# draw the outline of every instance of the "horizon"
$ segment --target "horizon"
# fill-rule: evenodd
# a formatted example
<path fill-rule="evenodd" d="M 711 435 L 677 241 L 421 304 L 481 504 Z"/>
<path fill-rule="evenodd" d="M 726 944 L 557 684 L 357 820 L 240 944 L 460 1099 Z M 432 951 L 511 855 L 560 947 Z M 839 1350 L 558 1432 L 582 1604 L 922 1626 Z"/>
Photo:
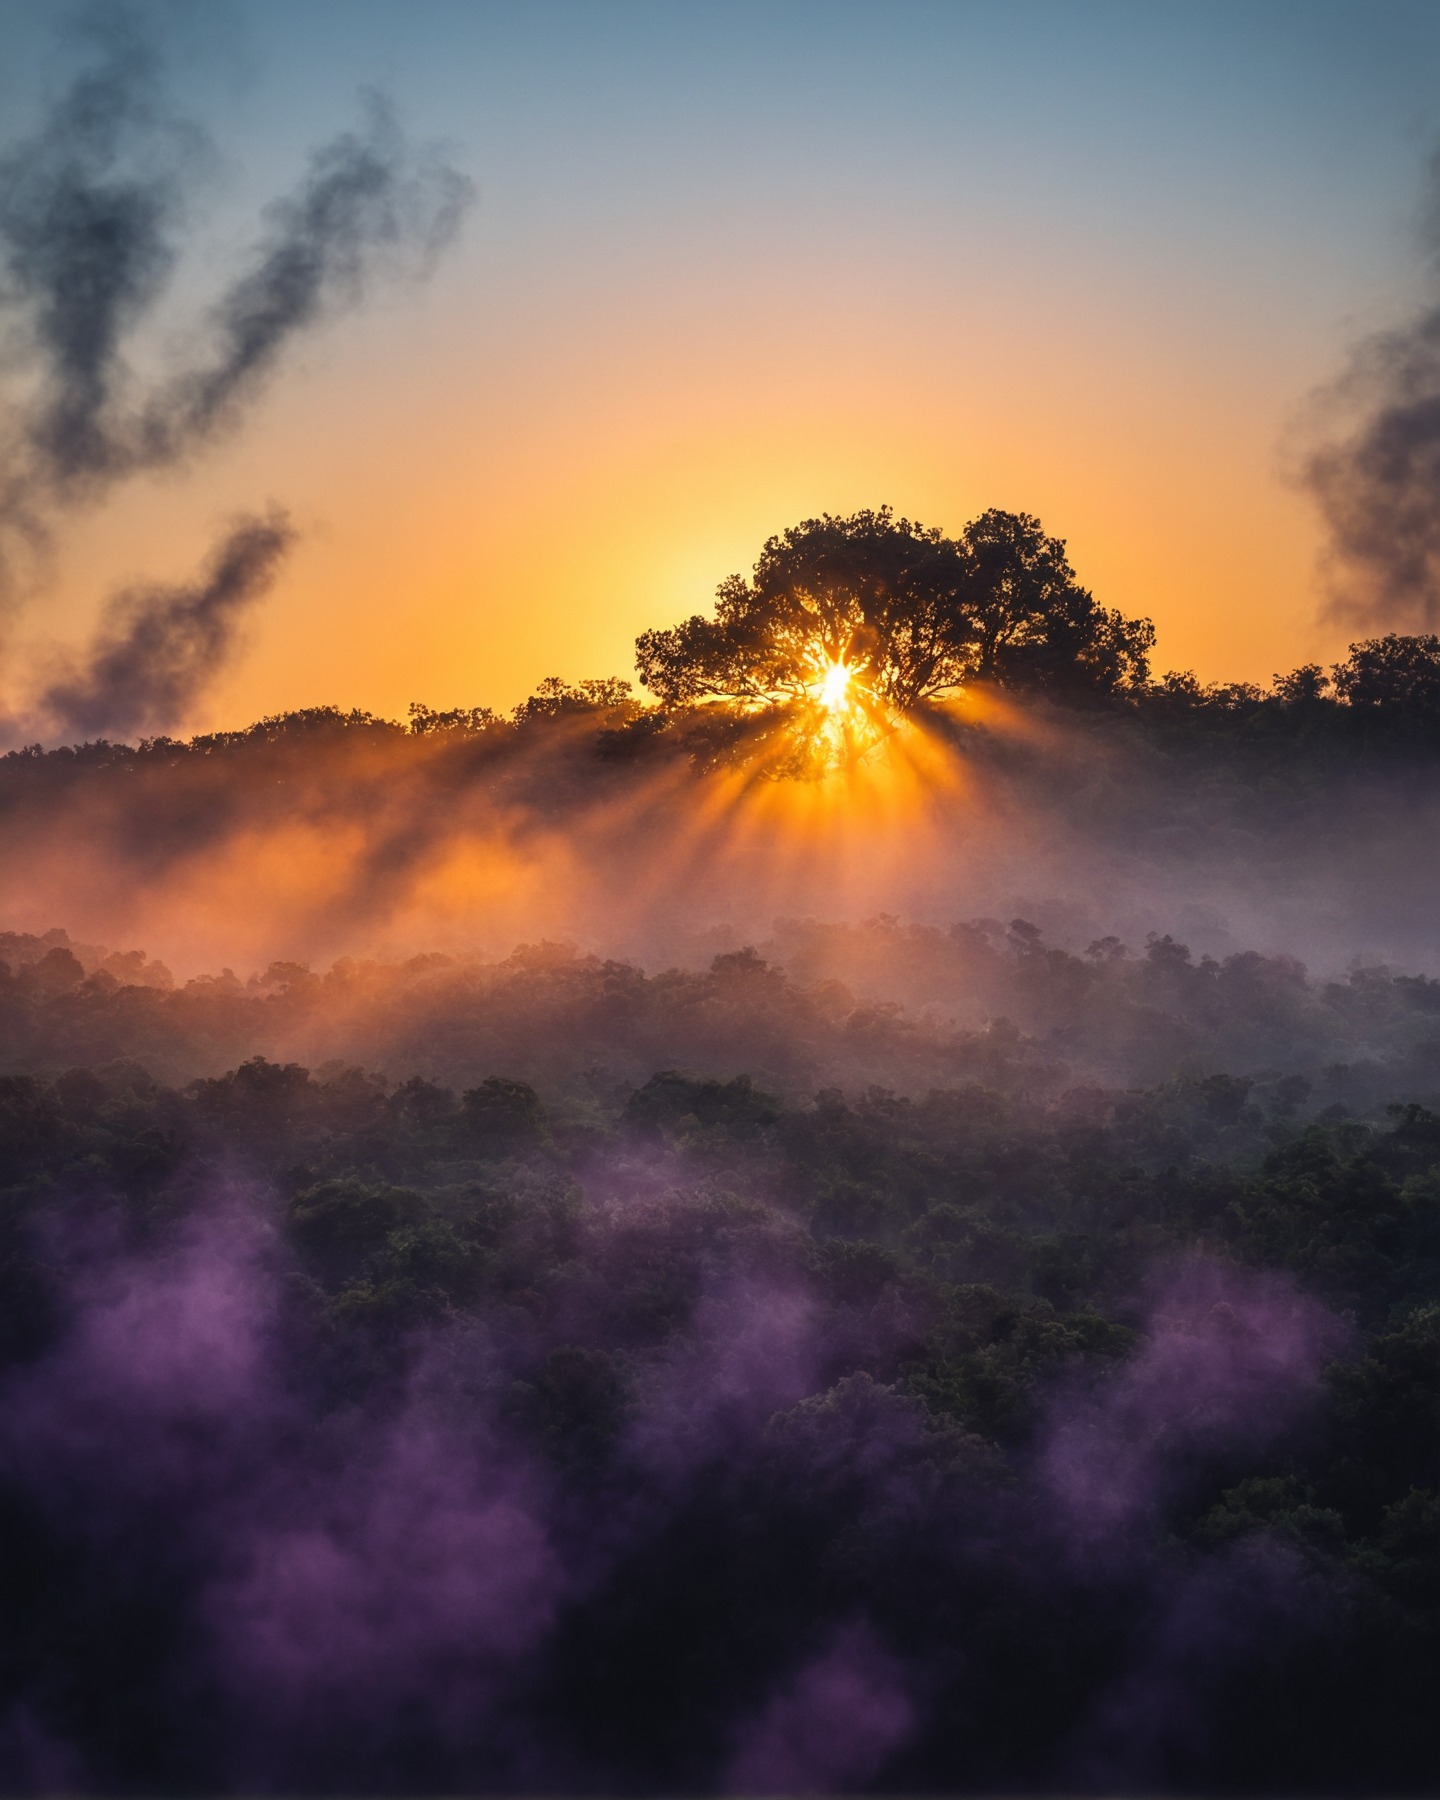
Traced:
<path fill-rule="evenodd" d="M 1325 527 L 1300 465 L 1334 434 L 1315 408 L 1375 332 L 1404 327 L 1428 302 L 1425 165 L 1440 119 L 1429 93 L 1440 62 L 1440 23 L 1424 5 L 1145 9 L 1131 5 L 889 8 L 878 40 L 866 5 L 691 8 L 682 21 L 655 7 L 364 5 L 336 32 L 323 8 L 242 0 L 220 13 L 173 5 L 130 8 L 158 49 L 163 103 L 205 132 L 171 283 L 133 346 L 140 371 L 163 367 L 196 338 L 215 290 L 319 145 L 356 126 L 363 87 L 383 93 L 415 145 L 437 144 L 477 200 L 423 279 L 377 277 L 288 345 L 233 427 L 167 469 L 140 473 L 54 527 L 54 559 L 6 621 L 9 704 L 92 636 L 106 598 L 127 585 L 190 581 L 225 518 L 283 504 L 299 540 L 226 659 L 177 725 L 200 732 L 303 706 L 515 705 L 546 676 L 628 675 L 635 636 L 710 606 L 719 580 L 749 568 L 765 539 L 806 517 L 882 504 L 952 533 L 989 505 L 1038 514 L 1102 604 L 1157 623 L 1156 670 L 1193 668 L 1203 681 L 1265 681 L 1296 662 L 1337 660 L 1360 633 L 1325 615 Z M 0 8 L 0 97 L 13 150 L 95 55 L 45 7 Z"/>
<path fill-rule="evenodd" d="M 1440 1746 L 1440 19 L 1434 0 L 359 0 L 0 0 L 0 1794 L 818 1796 L 1431 1794 Z"/>

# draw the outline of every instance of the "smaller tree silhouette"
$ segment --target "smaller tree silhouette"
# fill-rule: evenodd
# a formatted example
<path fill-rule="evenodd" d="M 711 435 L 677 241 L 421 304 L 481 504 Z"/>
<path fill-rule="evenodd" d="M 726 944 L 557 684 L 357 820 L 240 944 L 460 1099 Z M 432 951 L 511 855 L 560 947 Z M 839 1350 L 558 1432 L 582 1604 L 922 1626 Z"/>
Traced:
<path fill-rule="evenodd" d="M 1353 707 L 1363 709 L 1387 707 L 1414 717 L 1440 718 L 1440 638 L 1433 634 L 1411 635 L 1394 634 L 1351 644 L 1348 659 L 1332 669 L 1336 693 Z"/>

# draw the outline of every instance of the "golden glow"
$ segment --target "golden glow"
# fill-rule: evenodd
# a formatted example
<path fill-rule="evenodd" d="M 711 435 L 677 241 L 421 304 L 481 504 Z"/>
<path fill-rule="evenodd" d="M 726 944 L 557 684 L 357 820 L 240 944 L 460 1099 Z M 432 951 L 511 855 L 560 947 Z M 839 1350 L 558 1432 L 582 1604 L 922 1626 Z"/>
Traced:
<path fill-rule="evenodd" d="M 88 940 L 142 946 L 183 976 L 229 964 L 243 976 L 275 959 L 325 963 L 341 955 L 397 963 L 425 949 L 499 957 L 543 939 L 604 943 L 642 960 L 699 955 L 705 934 L 722 926 L 759 945 L 777 918 L 861 919 L 889 909 L 899 893 L 921 914 L 964 917 L 986 912 L 1055 846 L 1053 815 L 1026 822 L 992 778 L 981 779 L 951 721 L 982 720 L 997 735 L 1030 728 L 997 697 L 973 688 L 945 707 L 894 718 L 877 707 L 861 676 L 850 685 L 848 709 L 833 713 L 808 697 L 756 740 L 755 754 L 699 772 L 686 757 L 628 764 L 626 780 L 573 788 L 563 808 L 531 810 L 525 794 L 546 792 L 548 759 L 570 753 L 546 734 L 525 748 L 523 780 L 511 781 L 508 761 L 457 785 L 453 746 L 432 738 L 347 739 L 296 764 L 295 788 L 258 783 L 236 795 L 231 775 L 218 761 L 205 779 L 236 801 L 234 835 L 117 883 L 112 864 L 124 823 L 89 801 L 30 825 L 16 855 L 0 861 L 0 916 L 34 931 L 63 909 Z M 365 983 L 383 979 L 356 968 L 357 1033 L 362 1035 Z M 287 1058 L 308 1055 L 303 1039 L 275 1044 Z"/>
<path fill-rule="evenodd" d="M 853 671 L 842 659 L 827 663 L 824 674 L 816 692 L 821 705 L 830 713 L 843 712 L 852 704 L 849 692 Z"/>
<path fill-rule="evenodd" d="M 242 727 L 268 713 L 327 702 L 403 719 L 409 701 L 510 708 L 552 671 L 567 678 L 630 673 L 635 635 L 709 609 L 718 580 L 750 569 L 767 537 L 800 520 L 892 501 L 898 510 L 954 533 L 990 504 L 1033 512 L 1067 543 L 1081 581 L 1106 605 L 1157 620 L 1156 672 L 1193 666 L 1203 680 L 1269 679 L 1272 671 L 1344 654 L 1349 627 L 1315 623 L 1313 508 L 1274 475 L 1276 424 L 1321 375 L 1313 333 L 1259 333 L 1265 355 L 1234 338 L 1235 314 L 1203 355 L 1176 357 L 1173 334 L 1142 329 L 1099 279 L 1056 312 L 1042 283 L 992 311 L 987 283 L 961 282 L 951 300 L 866 308 L 843 282 L 821 296 L 799 283 L 794 232 L 774 253 L 791 276 L 739 314 L 728 281 L 652 293 L 641 283 L 584 329 L 561 329 L 560 314 L 494 319 L 458 292 L 418 331 L 408 301 L 337 337 L 182 480 L 127 485 L 118 504 L 69 518 L 53 588 L 25 623 L 73 644 L 86 642 L 99 601 L 124 577 L 186 582 L 205 559 L 215 519 L 273 492 L 308 526 L 271 597 L 252 614 L 246 648 L 178 730 Z M 860 359 L 853 348 L 883 332 L 894 356 Z"/>
<path fill-rule="evenodd" d="M 799 687 L 793 703 L 762 709 L 756 715 L 760 728 L 746 755 L 758 774 L 771 778 L 799 777 L 807 781 L 822 778 L 839 769 L 852 767 L 893 731 L 896 721 L 865 680 L 866 662 L 852 659 L 850 645 L 837 653 L 824 641 L 815 641 L 804 651 L 810 678 Z"/>

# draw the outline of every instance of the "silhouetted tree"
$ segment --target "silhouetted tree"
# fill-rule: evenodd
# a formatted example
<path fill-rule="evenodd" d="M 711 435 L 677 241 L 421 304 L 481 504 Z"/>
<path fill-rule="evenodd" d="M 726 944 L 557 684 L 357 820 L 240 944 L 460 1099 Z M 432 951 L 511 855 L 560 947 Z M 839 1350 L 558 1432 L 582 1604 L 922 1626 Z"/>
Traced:
<path fill-rule="evenodd" d="M 1326 675 L 1319 664 L 1307 663 L 1286 674 L 1277 673 L 1273 678 L 1273 689 L 1276 697 L 1286 706 L 1300 706 L 1323 700 L 1332 686 L 1331 678 Z"/>
<path fill-rule="evenodd" d="M 1036 517 L 991 509 L 967 526 L 959 539 L 967 562 L 967 622 L 972 635 L 975 677 L 1005 686 L 1113 692 L 1138 686 L 1148 680 L 1148 654 L 1155 642 L 1154 625 L 1147 619 L 1126 619 L 1120 612 L 1103 608 L 1077 583 L 1062 540 L 1046 535 Z"/>
<path fill-rule="evenodd" d="M 812 698 L 831 664 L 847 664 L 868 698 L 890 712 L 905 712 L 979 678 L 1005 685 L 1112 692 L 1144 682 L 1154 627 L 1103 608 L 1077 583 L 1062 541 L 1048 536 L 1032 516 L 989 510 L 953 539 L 883 509 L 808 520 L 765 543 L 751 581 L 737 574 L 720 584 L 714 618 L 697 615 L 670 629 L 645 632 L 636 642 L 641 680 L 666 704 L 722 699 L 749 708 L 773 707 Z"/>
<path fill-rule="evenodd" d="M 567 715 L 633 710 L 630 682 L 614 677 L 582 680 L 578 685 L 568 684 L 558 677 L 550 676 L 542 680 L 535 692 L 515 708 L 512 716 L 517 724 Z"/>

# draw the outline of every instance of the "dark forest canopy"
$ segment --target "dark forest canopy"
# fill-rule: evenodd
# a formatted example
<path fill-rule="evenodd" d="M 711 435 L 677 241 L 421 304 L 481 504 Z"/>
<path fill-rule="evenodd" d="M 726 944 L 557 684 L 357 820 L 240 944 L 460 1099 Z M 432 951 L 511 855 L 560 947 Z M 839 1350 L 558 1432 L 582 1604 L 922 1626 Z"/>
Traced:
<path fill-rule="evenodd" d="M 176 979 L 136 948 L 0 934 L 0 1748 L 17 1786 L 108 1791 L 592 1792 L 1425 1791 L 1433 1781 L 1440 1654 L 1440 980 L 1371 963 L 1315 974 L 1291 954 L 1192 950 L 1165 932 L 1062 941 L 1011 911 L 938 924 L 796 920 L 680 967 L 538 943 L 505 956 L 428 954 Z M 691 806 L 712 702 L 641 707 L 623 682 L 549 682 L 513 712 L 415 707 L 408 725 L 324 707 L 197 739 L 18 753 L 0 761 L 0 816 L 29 883 L 52 834 L 69 883 L 82 839 L 105 878 L 168 887 L 208 854 L 303 819 L 340 834 L 374 823 L 361 870 L 380 906 L 437 845 L 482 837 L 491 806 L 577 842 L 589 808 L 602 815 L 581 902 L 596 911 L 608 853 L 628 889 L 644 842 Z M 934 713 L 933 727 L 1024 815 L 1064 819 L 1108 855 L 1127 835 L 1179 858 L 1178 891 L 1227 846 L 1263 894 L 1355 891 L 1355 917 L 1411 894 L 1429 943 L 1434 885 L 1413 870 L 1440 739 L 1440 640 L 1390 637 L 1257 689 L 1187 679 L 1027 690 L 1010 664 L 1010 712 L 1066 727 L 1009 734 Z"/>
<path fill-rule="evenodd" d="M 536 948 L 484 968 L 441 957 L 170 985 L 163 969 L 48 936 L 0 941 L 0 1028 L 31 1070 L 0 1073 L 0 1741 L 16 1786 L 103 1792 L 1430 1792 L 1440 1651 L 1440 1137 L 1437 984 L 1372 973 L 1319 984 L 1285 958 L 1194 959 L 1174 941 L 1057 953 L 1025 921 L 924 932 L 881 921 L 859 932 L 887 987 L 978 984 L 1026 1020 L 969 1032 L 854 998 L 825 976 L 827 932 L 797 927 L 783 945 L 794 973 L 750 951 L 683 975 Z M 1129 1062 L 1116 1081 L 1076 1080 L 1080 1032 Z"/>
<path fill-rule="evenodd" d="M 1433 969 L 1440 638 L 1387 636 L 1258 687 L 1144 673 L 1145 641 L 1093 605 L 1033 520 L 953 545 L 880 513 L 801 527 L 771 545 L 735 608 L 805 627 L 823 582 L 866 540 L 869 619 L 911 621 L 869 665 L 998 806 L 999 831 L 940 868 L 932 919 L 779 917 L 651 956 L 536 942 L 504 955 L 432 952 L 400 904 L 457 842 L 481 861 L 557 838 L 567 855 L 540 865 L 594 941 L 608 898 L 654 879 L 675 914 L 749 873 L 731 836 L 684 838 L 715 757 L 711 721 L 810 701 L 689 693 L 642 706 L 624 681 L 547 682 L 511 713 L 414 706 L 408 725 L 324 706 L 197 738 L 19 752 L 0 760 L 0 806 L 14 894 L 32 916 L 47 855 L 62 905 L 107 885 L 193 906 L 185 882 L 214 861 L 228 947 L 310 844 L 348 842 L 339 943 L 425 947 L 181 978 L 133 946 L 0 932 L 0 1784 L 37 1792 L 1430 1792 L 1436 1768 L 1440 1625 L 1440 986 Z M 1109 866 L 1202 934 L 963 902 L 957 873 L 996 855 L 1030 821 L 1060 860 L 1021 867 L 1043 909 L 1051 869 L 1081 891 Z M 986 543 L 1016 578 L 968 638 L 942 628 L 943 569 L 982 568 Z M 750 681 L 784 668 L 784 638 L 735 638 Z M 968 718 L 944 700 L 981 673 L 1007 704 Z M 1334 914 L 1310 969 L 1282 920 Z M 1363 933 L 1392 931 L 1421 955 L 1350 960 Z M 1234 932 L 1206 923 L 1208 895 L 1235 902 Z M 935 809 L 948 826 L 969 816 L 943 787 Z M 826 794 L 780 793 L 786 820 Z"/>

